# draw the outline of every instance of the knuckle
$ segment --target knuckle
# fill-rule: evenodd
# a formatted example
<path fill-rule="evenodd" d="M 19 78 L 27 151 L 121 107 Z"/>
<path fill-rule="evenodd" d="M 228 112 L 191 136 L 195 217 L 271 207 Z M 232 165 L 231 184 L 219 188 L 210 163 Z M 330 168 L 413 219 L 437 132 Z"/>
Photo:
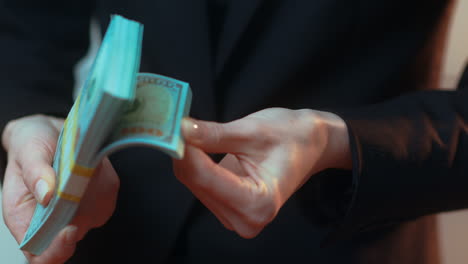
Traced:
<path fill-rule="evenodd" d="M 15 126 L 16 126 L 17 122 L 16 120 L 12 120 L 7 123 L 2 134 L 2 143 L 3 147 L 7 150 L 9 149 L 9 142 L 13 131 Z"/>
<path fill-rule="evenodd" d="M 240 231 L 236 231 L 240 237 L 247 239 L 252 239 L 256 237 L 262 230 L 263 228 L 254 227 L 252 228 L 247 228 Z"/>
<path fill-rule="evenodd" d="M 276 217 L 278 210 L 276 204 L 268 198 L 261 198 L 252 202 L 252 206 L 247 207 L 242 213 L 244 222 L 252 228 L 258 229 L 262 229 L 272 221 Z"/>
<path fill-rule="evenodd" d="M 250 226 L 261 227 L 263 227 L 267 225 L 272 221 L 276 214 L 275 210 L 274 210 L 270 207 L 263 207 L 265 208 L 261 208 L 257 209 L 257 211 L 250 214 L 248 216 L 246 219 Z"/>
<path fill-rule="evenodd" d="M 256 138 L 255 143 L 260 147 L 258 148 L 263 148 L 275 145 L 277 142 L 281 142 L 282 137 L 282 133 L 278 133 L 278 130 L 274 128 L 267 124 L 262 123 L 252 124 L 252 129 L 255 129 Z M 257 135 L 261 135 L 260 137 Z"/>
<path fill-rule="evenodd" d="M 24 180 L 27 186 L 29 186 L 31 192 L 35 191 L 34 190 L 34 184 L 38 181 L 41 176 L 40 174 L 39 176 L 38 170 L 29 164 L 22 166 L 23 181 Z"/>
<path fill-rule="evenodd" d="M 39 114 L 34 114 L 30 116 L 24 118 L 28 119 L 41 121 L 45 121 L 47 118 L 47 116 L 43 114 L 37 113 Z"/>
<path fill-rule="evenodd" d="M 18 121 L 17 119 L 13 119 L 15 120 L 11 120 L 5 125 L 4 132 L 12 132 L 10 131 L 14 130 L 15 126 L 17 125 Z"/>
<path fill-rule="evenodd" d="M 31 139 L 31 145 L 36 148 L 36 151 L 40 151 L 45 155 L 52 158 L 55 153 L 56 146 L 56 142 L 50 138 L 35 137 Z"/>
<path fill-rule="evenodd" d="M 37 160 L 27 160 L 33 157 L 37 157 L 41 156 L 45 158 L 44 160 L 48 159 L 52 159 L 55 152 L 56 143 L 49 139 L 51 138 L 43 137 L 33 136 L 26 142 L 25 142 L 23 147 L 18 149 L 20 155 L 18 156 L 25 158 L 22 162 L 31 162 Z"/>
<path fill-rule="evenodd" d="M 214 124 L 210 124 L 205 127 L 204 132 L 205 133 L 207 134 L 206 137 L 202 137 L 205 138 L 210 138 L 211 140 L 211 144 L 216 145 L 220 144 L 222 140 L 223 130 L 222 126 Z"/>

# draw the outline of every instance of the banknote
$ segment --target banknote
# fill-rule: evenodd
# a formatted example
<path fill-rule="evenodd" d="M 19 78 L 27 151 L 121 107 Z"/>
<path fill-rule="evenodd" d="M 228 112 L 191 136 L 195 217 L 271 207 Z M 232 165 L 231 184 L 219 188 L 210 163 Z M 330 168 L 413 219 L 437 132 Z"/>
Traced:
<path fill-rule="evenodd" d="M 181 122 L 182 118 L 188 115 L 190 107 L 192 95 L 190 87 L 188 83 L 168 77 L 156 74 L 148 73 L 139 73 L 137 77 L 136 98 L 125 106 L 124 111 L 121 118 L 110 136 L 108 145 L 98 154 L 98 160 L 112 152 L 125 147 L 139 145 L 153 147 L 157 148 L 174 158 L 179 159 L 183 158 L 184 146 L 184 142 L 180 130 Z"/>
<path fill-rule="evenodd" d="M 118 16 L 113 16 L 102 42 L 86 81 L 78 97 L 75 101 L 67 117 L 60 135 L 54 158 L 53 166 L 56 173 L 56 188 L 50 202 L 47 206 L 37 205 L 29 226 L 19 248 L 37 255 L 47 248 L 58 232 L 71 221 L 94 170 L 93 164 L 95 155 L 111 129 L 112 124 L 120 117 L 122 106 L 127 102 L 134 99 L 134 86 L 136 82 L 136 74 L 139 69 L 139 65 L 143 27 L 140 23 Z"/>
<path fill-rule="evenodd" d="M 140 23 L 115 15 L 111 21 L 87 79 L 68 115 L 59 137 L 53 164 L 56 175 L 56 187 L 52 198 L 47 206 L 37 205 L 28 229 L 20 245 L 21 249 L 39 255 L 45 250 L 60 231 L 71 222 L 89 183 L 94 174 L 94 170 L 103 158 L 113 152 L 129 146 L 140 145 L 156 148 L 175 158 L 183 158 L 184 145 L 180 130 L 182 117 L 188 115 L 191 99 L 191 91 L 188 83 L 164 76 L 150 73 L 138 73 L 140 58 L 143 27 Z"/>

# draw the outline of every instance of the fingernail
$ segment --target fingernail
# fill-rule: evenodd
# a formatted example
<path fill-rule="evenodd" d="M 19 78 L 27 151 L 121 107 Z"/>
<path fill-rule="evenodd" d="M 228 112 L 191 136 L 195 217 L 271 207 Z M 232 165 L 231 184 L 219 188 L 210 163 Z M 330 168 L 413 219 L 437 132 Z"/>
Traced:
<path fill-rule="evenodd" d="M 185 137 L 196 138 L 197 138 L 197 134 L 199 133 L 199 127 L 197 123 L 195 123 L 193 119 L 188 118 L 184 118 L 182 121 L 182 130 Z"/>
<path fill-rule="evenodd" d="M 49 190 L 49 188 L 48 183 L 43 179 L 41 179 L 36 183 L 35 188 L 35 193 L 36 199 L 40 202 L 38 203 L 42 203 Z"/>
<path fill-rule="evenodd" d="M 77 241 L 77 229 L 79 229 L 75 226 L 67 226 L 65 230 L 65 243 L 69 245 L 74 245 Z"/>

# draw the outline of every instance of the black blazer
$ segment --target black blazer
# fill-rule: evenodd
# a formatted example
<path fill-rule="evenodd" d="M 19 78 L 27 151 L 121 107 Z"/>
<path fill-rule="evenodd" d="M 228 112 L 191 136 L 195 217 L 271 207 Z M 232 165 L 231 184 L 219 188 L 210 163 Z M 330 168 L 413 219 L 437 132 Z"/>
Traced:
<path fill-rule="evenodd" d="M 156 150 L 141 148 L 126 149 L 110 157 L 121 179 L 121 188 L 116 212 L 107 225 L 91 231 L 81 243 L 70 263 L 156 263 L 165 262 L 196 263 L 211 261 L 254 263 L 305 260 L 314 263 L 438 263 L 435 218 L 421 216 L 468 206 L 466 166 L 462 159 L 468 157 L 466 92 L 422 92 L 399 98 L 402 94 L 436 86 L 438 44 L 451 1 L 440 0 L 410 1 L 399 0 L 387 1 L 356 0 L 352 1 L 271 1 L 251 0 L 247 1 L 181 0 L 162 1 L 136 0 L 61 1 L 3 0 L 0 12 L 0 78 L 3 91 L 0 103 L 0 126 L 17 117 L 34 113 L 45 113 L 65 116 L 71 106 L 72 67 L 87 49 L 89 18 L 94 15 L 104 31 L 113 12 L 142 22 L 145 26 L 141 71 L 159 73 L 189 82 L 193 90 L 192 116 L 205 120 L 228 121 L 267 107 L 308 108 L 332 111 L 341 115 L 350 126 L 354 172 L 328 170 L 315 176 L 288 201 L 271 224 L 256 239 L 246 240 L 227 230 L 173 177 L 170 159 Z M 326 248 L 319 247 L 324 242 L 332 241 Z"/>

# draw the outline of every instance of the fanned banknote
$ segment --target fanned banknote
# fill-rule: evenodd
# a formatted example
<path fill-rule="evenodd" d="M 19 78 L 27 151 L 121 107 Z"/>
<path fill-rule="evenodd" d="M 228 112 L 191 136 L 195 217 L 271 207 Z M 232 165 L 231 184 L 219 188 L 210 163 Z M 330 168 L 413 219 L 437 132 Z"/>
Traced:
<path fill-rule="evenodd" d="M 138 73 L 141 53 L 141 45 L 143 33 L 143 25 L 114 14 L 112 18 L 86 82 L 67 117 L 58 142 L 53 164 L 57 176 L 55 193 L 47 206 L 37 205 L 29 227 L 20 245 L 21 249 L 39 255 L 47 248 L 58 233 L 72 220 L 96 167 L 105 156 L 124 147 L 139 145 L 157 148 L 175 158 L 183 158 L 184 144 L 180 129 L 182 118 L 188 114 L 191 101 L 191 90 L 187 83 L 165 76 L 149 73 Z"/>

